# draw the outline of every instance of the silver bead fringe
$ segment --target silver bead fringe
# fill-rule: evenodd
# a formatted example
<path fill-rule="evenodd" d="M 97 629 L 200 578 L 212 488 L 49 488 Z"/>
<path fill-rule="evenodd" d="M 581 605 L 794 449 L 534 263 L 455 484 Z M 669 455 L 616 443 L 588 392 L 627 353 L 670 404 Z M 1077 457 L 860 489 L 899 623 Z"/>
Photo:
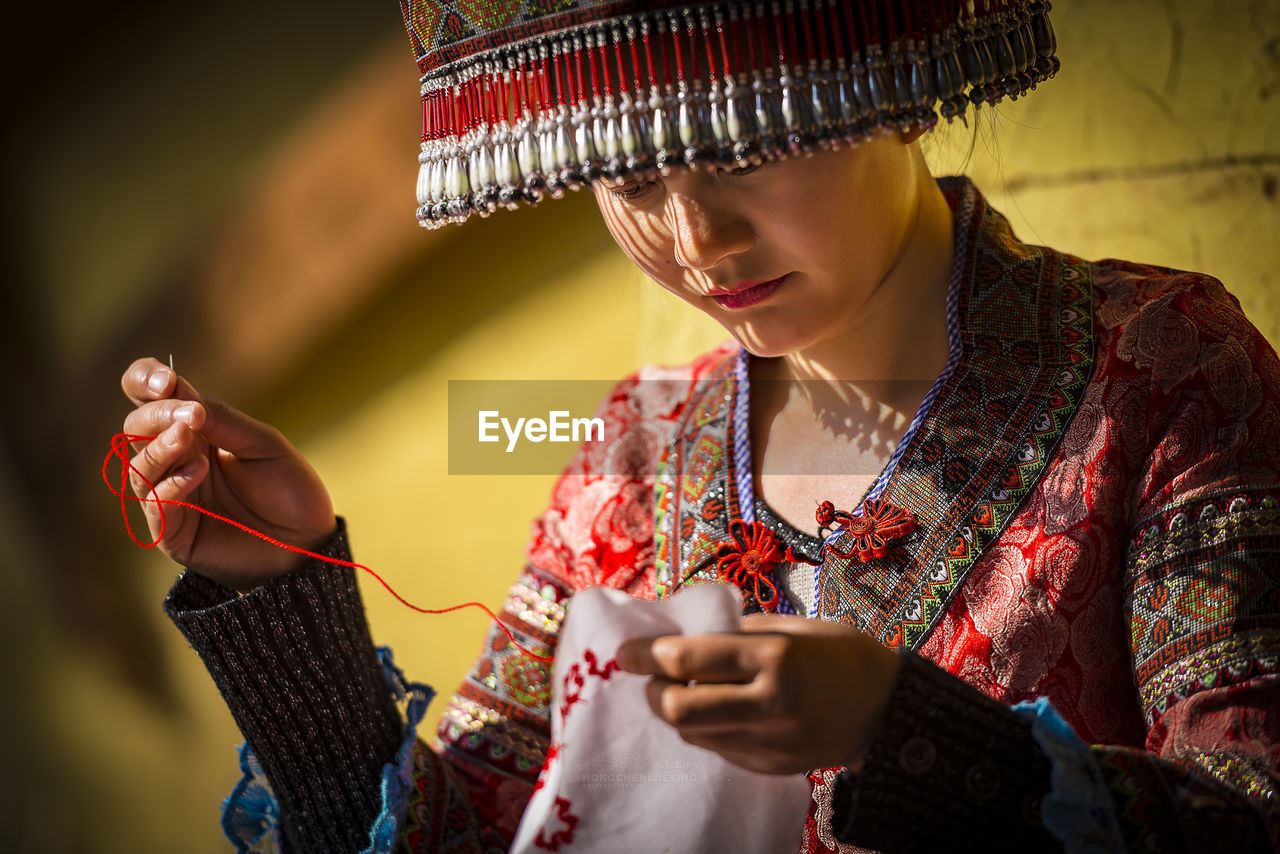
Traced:
<path fill-rule="evenodd" d="M 968 108 L 1017 97 L 1057 73 L 1059 67 L 1048 2 L 1014 0 L 983 16 L 960 14 L 952 25 L 925 38 L 899 37 L 888 45 L 847 46 L 822 59 L 805 36 L 806 56 L 726 74 L 725 28 L 751 38 L 768 26 L 780 51 L 785 45 L 777 21 L 808 14 L 809 21 L 790 19 L 788 27 L 833 25 L 818 35 L 839 31 L 835 13 L 848 13 L 836 0 L 793 0 L 789 2 L 717 3 L 630 15 L 558 31 L 486 51 L 426 76 L 421 94 L 437 111 L 420 149 L 417 194 L 419 223 L 429 229 L 564 194 L 604 177 L 614 181 L 666 172 L 673 168 L 736 168 L 858 143 L 881 130 L 933 126 L 938 120 L 963 118 Z M 684 43 L 687 56 L 714 55 L 718 46 L 723 65 L 667 83 L 666 66 Z M 661 64 L 648 59 L 647 39 L 677 45 Z M 544 88 L 510 108 L 505 93 Z M 470 120 L 457 121 L 459 106 L 470 97 Z M 597 61 L 604 67 L 605 86 L 600 88 Z M 733 40 L 736 65 L 741 44 Z M 591 68 L 587 86 L 583 63 Z M 495 92 L 503 93 L 501 113 Z"/>

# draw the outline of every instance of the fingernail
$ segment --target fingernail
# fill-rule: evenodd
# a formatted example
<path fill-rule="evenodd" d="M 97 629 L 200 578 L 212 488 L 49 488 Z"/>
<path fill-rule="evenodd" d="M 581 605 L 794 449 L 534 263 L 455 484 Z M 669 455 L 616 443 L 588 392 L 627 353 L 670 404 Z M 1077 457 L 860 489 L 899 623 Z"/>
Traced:
<path fill-rule="evenodd" d="M 168 385 L 169 373 L 166 369 L 160 369 L 153 372 L 148 379 L 148 387 L 154 394 L 162 394 Z"/>
<path fill-rule="evenodd" d="M 187 403 L 175 409 L 173 413 L 174 419 L 183 423 L 189 426 L 193 426 L 195 407 L 195 403 Z"/>

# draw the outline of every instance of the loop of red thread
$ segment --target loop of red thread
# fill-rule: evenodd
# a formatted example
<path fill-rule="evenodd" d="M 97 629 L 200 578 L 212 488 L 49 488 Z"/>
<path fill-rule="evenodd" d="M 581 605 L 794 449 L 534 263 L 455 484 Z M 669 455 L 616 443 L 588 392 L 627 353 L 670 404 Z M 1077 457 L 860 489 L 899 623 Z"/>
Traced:
<path fill-rule="evenodd" d="M 164 539 L 165 515 L 161 513 L 160 530 L 155 539 L 148 543 L 140 540 L 133 530 L 128 516 L 126 500 L 187 508 L 229 525 L 280 548 L 320 561 L 364 571 L 374 578 L 389 594 L 405 607 L 422 614 L 444 614 L 470 607 L 478 608 L 485 612 L 514 645 L 528 656 L 550 664 L 554 658 L 533 652 L 518 641 L 512 632 L 489 607 L 480 602 L 472 601 L 438 609 L 428 609 L 409 602 L 375 571 L 362 564 L 331 557 L 280 541 L 247 525 L 189 502 L 173 499 L 160 499 L 155 496 L 155 486 L 132 465 L 129 454 L 129 443 L 151 441 L 157 437 L 121 433 L 114 435 L 102 469 L 103 480 L 112 493 L 120 498 L 121 510 L 127 532 L 138 547 L 154 548 Z M 147 487 L 145 499 L 129 494 L 126 490 L 128 476 L 131 471 L 137 475 Z M 109 466 L 113 458 L 121 459 L 121 477 L 119 488 L 112 483 L 109 473 Z"/>

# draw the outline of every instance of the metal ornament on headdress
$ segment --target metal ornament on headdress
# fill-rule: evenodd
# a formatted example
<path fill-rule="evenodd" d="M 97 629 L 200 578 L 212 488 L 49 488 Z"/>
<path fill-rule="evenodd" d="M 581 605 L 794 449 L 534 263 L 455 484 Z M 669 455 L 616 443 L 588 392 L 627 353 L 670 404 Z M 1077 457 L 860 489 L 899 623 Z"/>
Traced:
<path fill-rule="evenodd" d="M 681 167 L 730 168 L 854 144 L 881 130 L 931 126 L 939 119 L 963 118 L 967 110 L 1025 94 L 1059 69 L 1048 0 L 780 0 L 694 4 L 639 0 L 562 0 L 553 4 L 500 0 L 480 4 L 432 0 L 401 0 L 401 9 L 421 73 L 422 136 L 417 187 L 418 221 L 430 228 L 561 194 L 603 178 L 618 181 Z"/>

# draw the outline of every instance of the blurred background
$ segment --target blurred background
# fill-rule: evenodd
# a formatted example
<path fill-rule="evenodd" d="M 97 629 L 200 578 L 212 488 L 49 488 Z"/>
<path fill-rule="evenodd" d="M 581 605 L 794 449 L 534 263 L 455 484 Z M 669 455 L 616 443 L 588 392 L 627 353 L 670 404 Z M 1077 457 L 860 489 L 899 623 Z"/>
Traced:
<path fill-rule="evenodd" d="M 4 391 L 0 411 L 0 659 L 6 698 L 0 705 L 0 849 L 25 852 L 224 851 L 217 807 L 236 779 L 234 726 L 196 658 L 158 608 L 175 570 L 163 556 L 133 546 L 99 474 L 103 456 L 126 411 L 119 374 L 138 355 L 168 356 L 192 383 L 284 429 L 319 468 L 349 524 L 357 558 L 379 570 L 410 600 L 431 607 L 479 598 L 496 607 L 521 564 L 527 521 L 543 507 L 551 477 L 448 476 L 444 440 L 449 379 L 612 379 L 645 362 L 681 362 L 720 339 L 720 334 L 644 281 L 612 246 L 588 195 L 437 232 L 419 231 L 413 218 L 418 122 L 416 71 L 395 4 L 284 0 L 185 5 L 142 0 L 128 5 L 66 2 L 7 11 L 0 61 L 4 74 L 0 272 Z M 1064 72 L 1027 99 L 928 142 L 937 171 L 968 171 L 1024 238 L 1093 258 L 1109 256 L 1210 272 L 1223 280 L 1274 345 L 1280 342 L 1280 0 L 1061 0 L 1055 11 Z M 447 694 L 460 678 L 487 625 L 482 613 L 416 617 L 372 584 L 364 586 L 376 641 L 393 645 L 404 669 Z"/>

